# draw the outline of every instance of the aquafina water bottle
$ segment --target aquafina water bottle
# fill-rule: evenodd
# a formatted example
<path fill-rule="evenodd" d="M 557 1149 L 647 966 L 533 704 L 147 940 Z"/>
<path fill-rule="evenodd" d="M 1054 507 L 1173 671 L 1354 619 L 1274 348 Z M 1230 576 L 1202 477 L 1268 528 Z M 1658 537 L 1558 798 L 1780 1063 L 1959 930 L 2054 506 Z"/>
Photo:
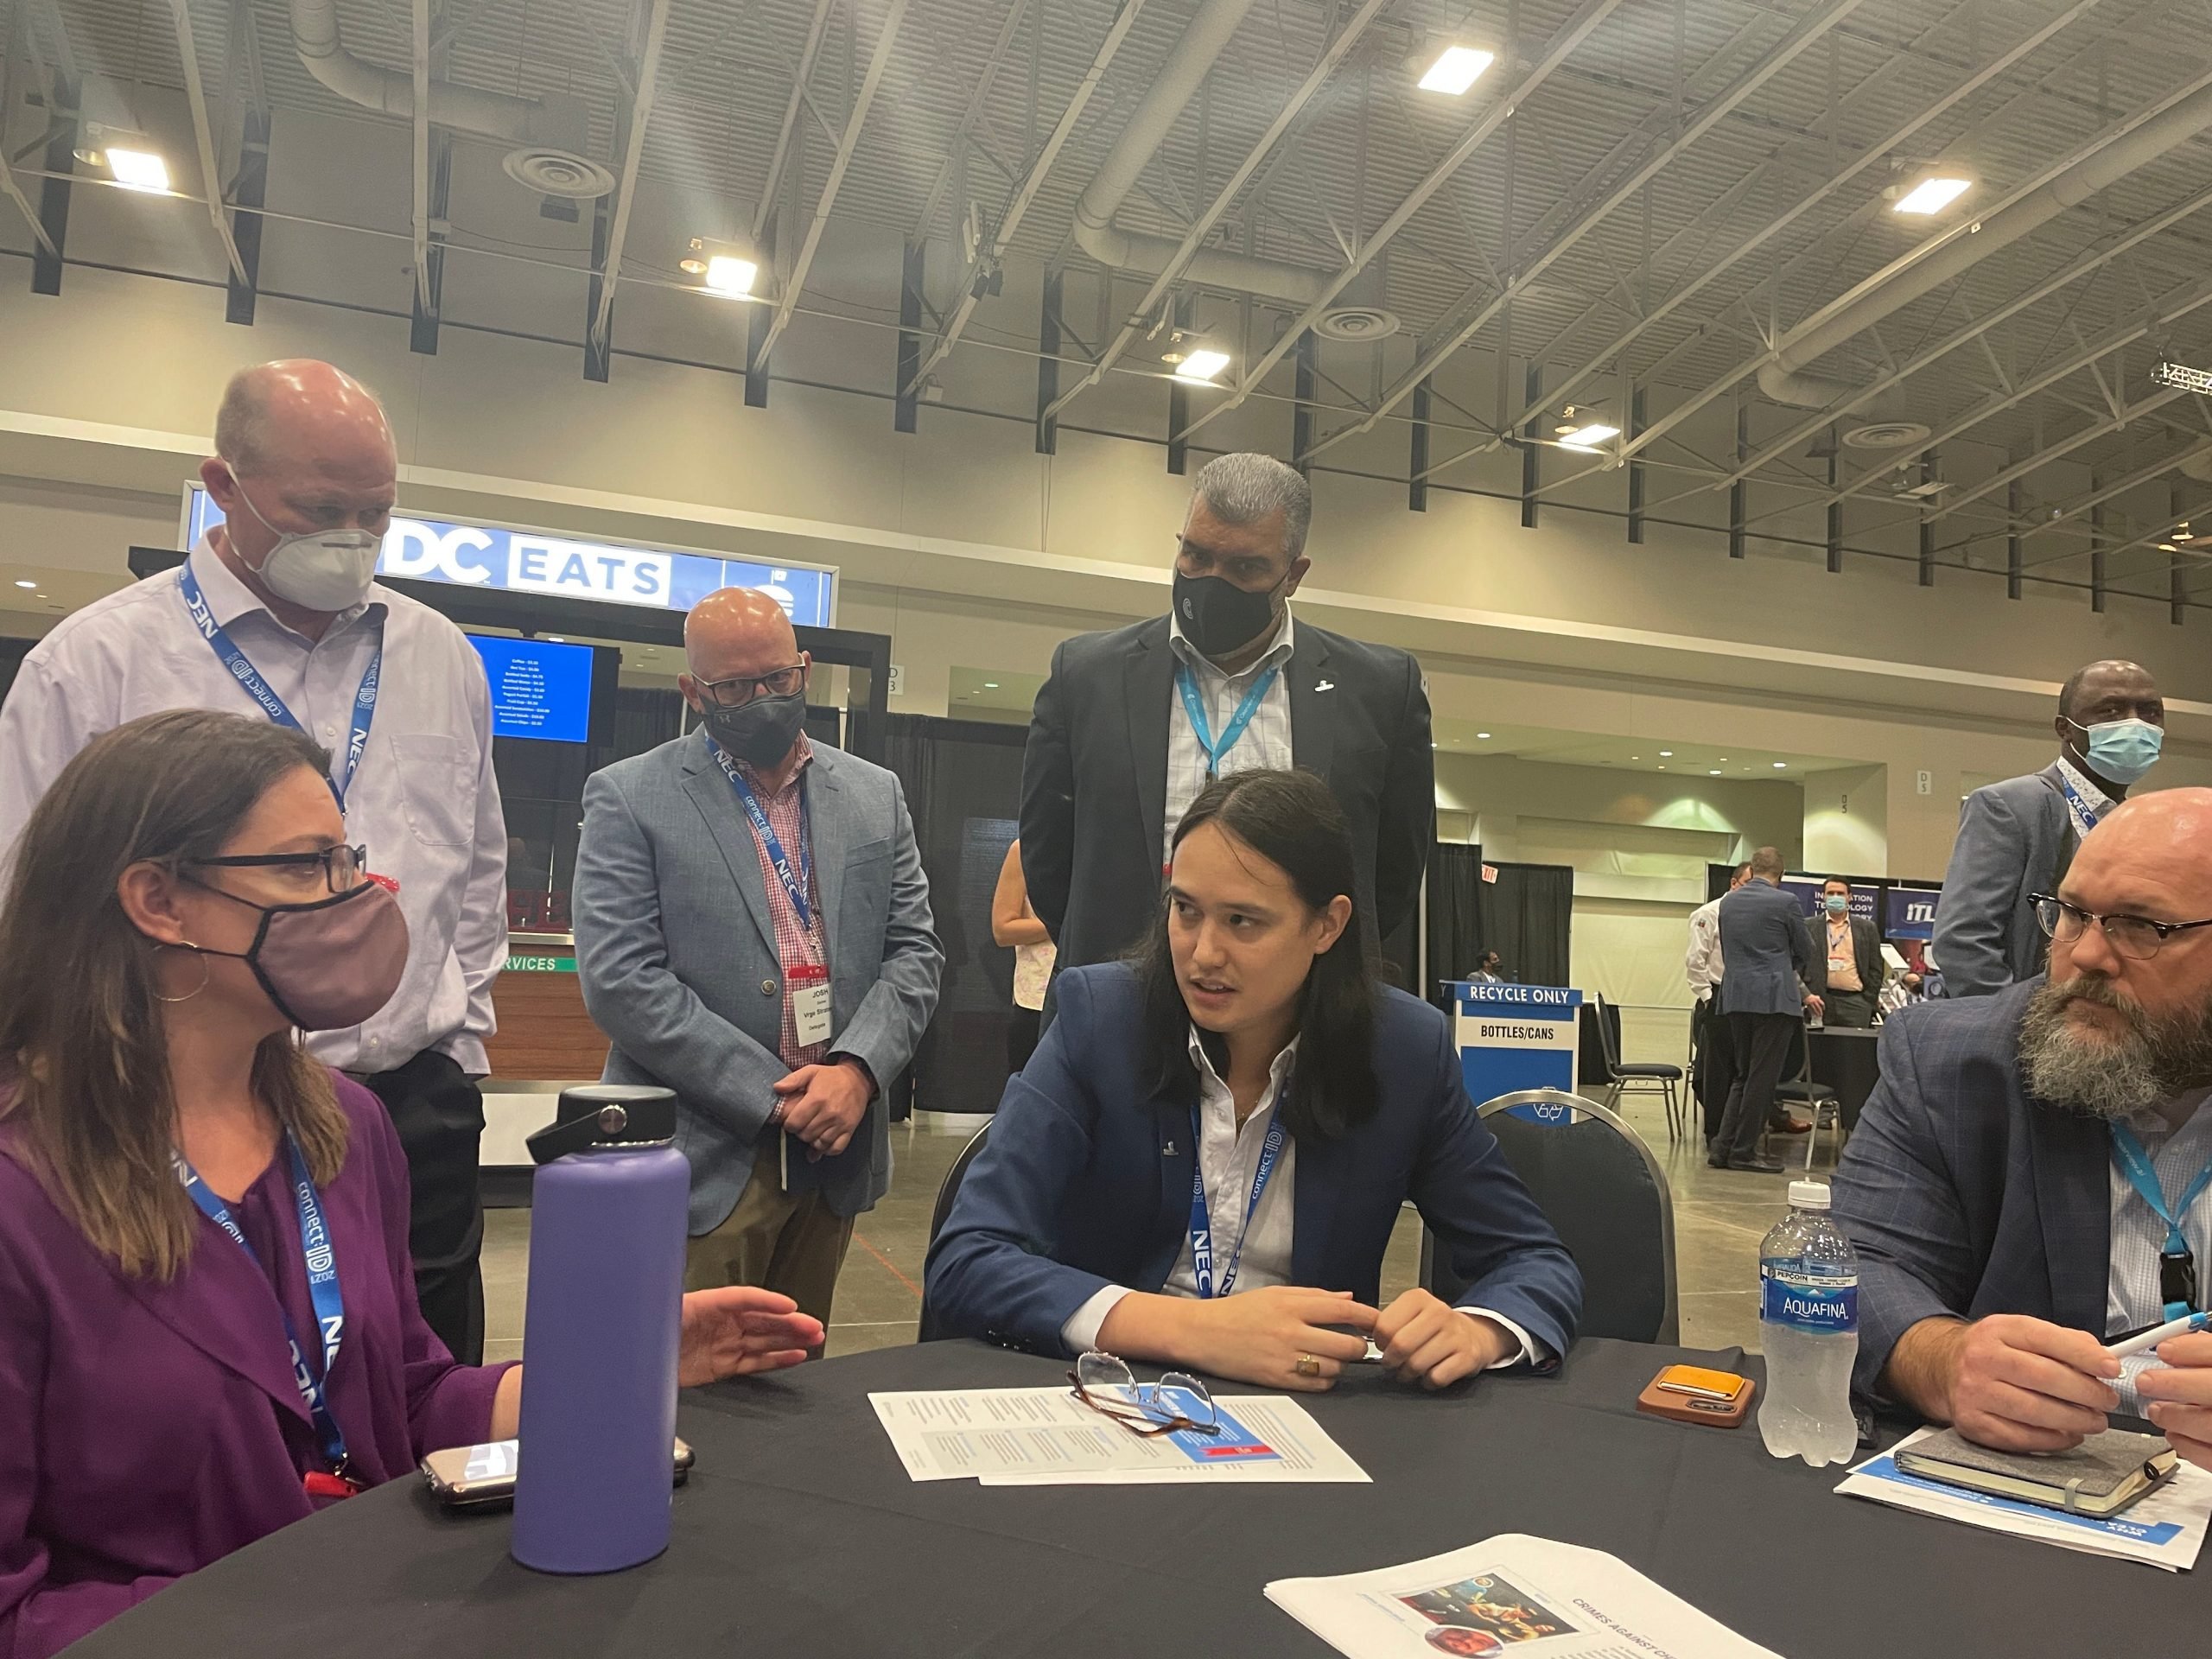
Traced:
<path fill-rule="evenodd" d="M 1858 1265 L 1850 1241 L 1829 1217 L 1830 1188 L 1824 1183 L 1799 1179 L 1789 1186 L 1789 1213 L 1767 1234 L 1761 1246 L 1761 1330 L 1767 1380 L 1758 1421 L 1765 1446 L 1775 1458 L 1798 1456 L 1815 1467 L 1847 1460 L 1856 1449 L 1857 1430 L 1849 1394 L 1857 1348 Z"/>

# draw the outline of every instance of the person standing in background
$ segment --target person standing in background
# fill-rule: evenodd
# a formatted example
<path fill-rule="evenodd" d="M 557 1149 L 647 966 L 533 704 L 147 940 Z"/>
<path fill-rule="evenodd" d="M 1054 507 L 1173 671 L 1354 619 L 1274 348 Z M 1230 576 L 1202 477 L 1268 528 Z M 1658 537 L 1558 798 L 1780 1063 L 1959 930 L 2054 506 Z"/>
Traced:
<path fill-rule="evenodd" d="M 1948 996 L 1989 995 L 2042 971 L 2047 945 L 2036 919 L 2033 895 L 2056 893 L 2081 841 L 2154 765 L 2161 752 L 2166 706 L 2152 675 L 2133 662 L 2105 659 L 2076 671 L 2062 690 L 2054 731 L 2063 745 L 2060 758 L 2041 772 L 2000 781 L 1975 791 L 1965 802 L 1935 922 L 1934 944 L 1943 963 Z"/>
<path fill-rule="evenodd" d="M 1719 897 L 1694 910 L 1689 919 L 1689 944 L 1685 957 L 1685 972 L 1694 996 L 1691 1025 L 1694 1074 L 1701 1110 L 1705 1141 L 1709 1145 L 1717 1135 L 1736 1071 L 1728 1026 L 1715 993 L 1724 971 L 1719 926 Z M 1734 892 L 1751 878 L 1751 865 L 1738 864 L 1730 879 L 1727 892 Z"/>
<path fill-rule="evenodd" d="M 943 959 L 914 830 L 896 775 L 804 734 L 810 661 L 778 601 L 762 591 L 730 588 L 708 594 L 687 616 L 682 694 L 703 722 L 698 729 L 603 769 L 587 780 L 572 894 L 579 976 L 587 1010 L 611 1042 L 605 1081 L 668 1086 L 678 1096 L 678 1142 L 692 1166 L 686 1289 L 749 1283 L 783 1294 L 826 1326 L 855 1219 L 888 1190 L 891 1160 L 881 1091 L 906 1069 L 937 1005 Z"/>
<path fill-rule="evenodd" d="M 1507 978 L 1500 954 L 1496 950 L 1489 950 L 1483 952 L 1469 978 L 1471 982 L 1503 983 Z"/>
<path fill-rule="evenodd" d="M 1719 916 L 1725 967 L 1718 993 L 1727 1017 L 1738 1069 L 1707 1161 L 1712 1166 L 1779 1174 L 1782 1163 L 1760 1153 L 1760 1137 L 1776 1108 L 1776 1091 L 1793 1036 L 1806 1011 L 1821 1012 L 1821 998 L 1802 992 L 1802 983 L 1812 973 L 1812 944 L 1796 900 L 1779 888 L 1785 865 L 1777 848 L 1759 848 L 1751 863 L 1751 880 L 1719 900 Z"/>
<path fill-rule="evenodd" d="M 181 570 L 157 574 L 67 616 L 27 655 L 0 715 L 0 864 L 4 864 L 37 801 L 71 758 L 97 734 L 148 713 L 189 708 L 257 715 L 302 730 L 334 754 L 330 784 L 352 842 L 367 847 L 372 871 L 395 888 L 411 940 L 404 976 L 391 999 L 359 1026 L 309 1035 L 310 1054 L 369 1086 L 387 1109 L 408 1161 L 411 1207 L 409 1242 L 423 1317 L 459 1362 L 480 1363 L 483 1342 L 479 1160 L 493 982 L 506 960 L 505 829 L 494 770 L 489 692 L 481 661 L 460 630 L 435 610 L 372 582 L 397 488 L 396 445 L 383 409 L 360 383 L 326 363 L 303 359 L 268 362 L 232 378 L 216 416 L 215 453 L 199 475 L 226 518 L 197 542 Z"/>
<path fill-rule="evenodd" d="M 1007 1028 L 1007 1060 L 1009 1072 L 1022 1071 L 1039 1039 L 1041 1014 L 1055 960 L 1055 949 L 1044 925 L 1029 904 L 1018 837 L 1007 846 L 995 891 L 991 915 L 994 942 L 1015 952 L 1012 993 L 1014 1009 Z"/>
<path fill-rule="evenodd" d="M 1020 834 L 1030 900 L 1068 967 L 1116 958 L 1141 935 L 1161 892 L 1168 841 L 1184 810 L 1211 779 L 1245 770 L 1297 768 L 1318 773 L 1334 791 L 1352 834 L 1359 880 L 1357 913 L 1374 919 L 1370 945 L 1387 938 L 1414 912 L 1433 836 L 1434 787 L 1428 701 L 1419 664 L 1405 651 L 1360 642 L 1294 619 L 1288 602 L 1311 565 L 1305 550 L 1312 509 L 1311 487 L 1294 469 L 1262 454 L 1217 456 L 1200 471 L 1177 543 L 1169 616 L 1063 641 L 1036 702 L 1024 762 Z"/>
<path fill-rule="evenodd" d="M 1823 883 L 1821 912 L 1804 922 L 1812 948 L 1812 971 L 1806 977 L 1807 988 L 1821 1000 L 1827 1025 L 1862 1029 L 1872 1027 L 1888 970 L 1873 922 L 1850 915 L 1852 888 L 1841 876 L 1830 876 Z"/>

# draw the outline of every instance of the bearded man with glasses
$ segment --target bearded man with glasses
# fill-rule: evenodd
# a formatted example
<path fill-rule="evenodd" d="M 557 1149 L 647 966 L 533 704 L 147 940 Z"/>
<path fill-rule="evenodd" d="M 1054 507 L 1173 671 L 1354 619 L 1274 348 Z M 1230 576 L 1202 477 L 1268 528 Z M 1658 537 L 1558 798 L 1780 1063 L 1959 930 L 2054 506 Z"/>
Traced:
<path fill-rule="evenodd" d="M 2212 790 L 2156 793 L 2118 806 L 2088 835 L 2056 893 L 2034 895 L 2036 913 L 2050 942 L 2050 972 L 1991 997 L 1924 1005 L 1889 1021 L 1881 1041 L 1882 1077 L 1835 1175 L 1834 1210 L 1860 1255 L 1859 1389 L 1992 1446 L 2020 1452 L 2062 1451 L 2103 1428 L 2114 1411 L 2145 1415 L 2189 1460 L 2212 1468 L 2212 1332 L 2175 1337 L 2123 1363 L 2105 1345 L 2205 1308 L 2212 1285 Z"/>

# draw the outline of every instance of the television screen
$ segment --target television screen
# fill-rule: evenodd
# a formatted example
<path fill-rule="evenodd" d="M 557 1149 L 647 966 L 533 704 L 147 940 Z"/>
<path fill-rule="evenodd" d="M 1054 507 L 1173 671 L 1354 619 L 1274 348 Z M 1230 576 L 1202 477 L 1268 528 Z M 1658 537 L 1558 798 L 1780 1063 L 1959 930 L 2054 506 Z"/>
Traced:
<path fill-rule="evenodd" d="M 499 737 L 580 743 L 589 740 L 595 652 L 591 645 L 473 634 L 468 637 L 483 660 L 490 690 L 493 735 Z"/>

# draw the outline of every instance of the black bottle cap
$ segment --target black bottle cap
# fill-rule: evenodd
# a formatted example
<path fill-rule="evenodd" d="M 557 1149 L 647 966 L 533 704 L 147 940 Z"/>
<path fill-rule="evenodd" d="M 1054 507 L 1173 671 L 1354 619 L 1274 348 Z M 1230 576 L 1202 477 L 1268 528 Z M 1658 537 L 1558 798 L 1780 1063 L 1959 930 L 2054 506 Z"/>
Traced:
<path fill-rule="evenodd" d="M 566 1089 L 560 1096 L 556 1121 L 527 1137 L 526 1144 L 534 1161 L 540 1165 L 576 1152 L 664 1144 L 673 1140 L 676 1128 L 676 1097 L 672 1090 L 660 1086 L 592 1084 Z"/>

